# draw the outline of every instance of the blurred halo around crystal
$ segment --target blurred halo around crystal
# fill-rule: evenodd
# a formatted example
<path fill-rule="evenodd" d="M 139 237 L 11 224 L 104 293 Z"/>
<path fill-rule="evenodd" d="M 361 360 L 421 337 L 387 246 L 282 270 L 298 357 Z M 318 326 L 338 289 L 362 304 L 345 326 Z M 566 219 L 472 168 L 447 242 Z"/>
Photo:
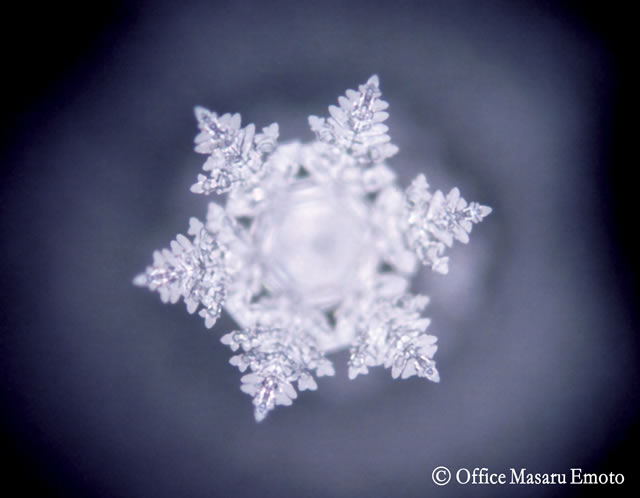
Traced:
<path fill-rule="evenodd" d="M 619 161 L 620 93 L 624 85 L 620 42 L 607 14 L 599 15 L 545 2 L 458 2 L 246 2 L 213 3 L 137 2 L 98 6 L 93 14 L 65 7 L 15 13 L 26 22 L 22 39 L 8 40 L 11 88 L 2 128 L 3 180 L 0 189 L 2 252 L 2 319 L 3 423 L 12 479 L 41 496 L 418 496 L 501 495 L 514 489 L 435 487 L 429 475 L 435 467 L 485 467 L 498 472 L 521 466 L 536 472 L 563 472 L 575 466 L 594 473 L 631 469 L 619 455 L 635 437 L 637 358 L 636 318 L 628 302 L 634 297 L 623 220 L 613 217 L 623 201 L 611 178 Z M 131 287 L 131 277 L 145 265 L 150 252 L 184 229 L 190 216 L 205 216 L 207 199 L 188 192 L 202 161 L 192 152 L 195 104 L 221 112 L 237 112 L 260 128 L 277 120 L 282 140 L 311 139 L 306 116 L 325 113 L 327 103 L 371 74 L 378 74 L 390 114 L 388 124 L 399 153 L 389 160 L 403 188 L 419 173 L 444 192 L 457 185 L 466 196 L 495 208 L 468 245 L 453 248 L 448 276 L 420 271 L 412 290 L 430 294 L 431 331 L 439 337 L 439 385 L 416 379 L 395 381 L 383 370 L 349 381 L 345 353 L 336 353 L 336 376 L 319 380 L 316 394 L 302 393 L 293 407 L 275 412 L 260 426 L 254 422 L 220 336 L 235 326 L 226 313 L 210 332 L 180 307 L 161 306 L 156 296 Z M 284 242 L 293 229 L 283 223 Z"/>

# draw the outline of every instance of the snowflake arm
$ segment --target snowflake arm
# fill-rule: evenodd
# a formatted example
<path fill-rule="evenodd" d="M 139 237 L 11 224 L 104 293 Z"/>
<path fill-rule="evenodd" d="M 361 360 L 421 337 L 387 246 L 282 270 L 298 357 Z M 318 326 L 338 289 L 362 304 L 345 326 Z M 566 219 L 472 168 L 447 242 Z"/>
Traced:
<path fill-rule="evenodd" d="M 435 336 L 425 333 L 431 319 L 421 317 L 421 312 L 430 300 L 427 296 L 420 295 L 414 296 L 406 295 L 394 304 L 394 317 L 391 321 L 386 340 L 386 351 L 384 364 L 385 368 L 392 368 L 392 378 L 400 376 L 404 379 L 414 375 L 436 382 L 440 380 L 433 358 L 437 350 L 436 344 L 437 340 Z"/>
<path fill-rule="evenodd" d="M 226 283 L 225 252 L 212 233 L 208 231 L 200 221 L 191 217 L 188 233 L 192 240 L 179 233 L 169 248 L 154 252 L 153 264 L 133 280 L 136 285 L 147 287 L 153 291 L 158 291 L 163 302 L 175 303 L 182 297 L 189 313 L 193 313 L 202 304 L 200 314 L 205 320 L 205 326 L 211 328 L 219 316 L 226 294 Z"/>
<path fill-rule="evenodd" d="M 372 75 L 366 83 L 359 86 L 358 90 L 346 90 L 346 96 L 341 96 L 338 100 L 339 106 L 329 106 L 330 117 L 325 119 L 315 116 L 309 116 L 309 125 L 320 141 L 331 145 L 355 158 L 361 164 L 372 164 L 381 162 L 397 153 L 398 149 L 396 145 L 391 144 L 387 126 L 383 123 L 388 117 L 388 113 L 383 111 L 388 108 L 388 103 L 381 99 L 378 75 Z"/>
<path fill-rule="evenodd" d="M 377 299 L 371 307 L 371 312 L 366 314 L 359 326 L 360 330 L 350 350 L 349 369 L 349 377 L 353 379 L 360 374 L 366 374 L 370 366 L 383 366 L 391 369 L 392 378 L 397 378 L 401 375 L 403 379 L 415 375 L 439 382 L 439 375 L 432 358 L 437 350 L 436 342 L 437 338 L 425 332 L 430 322 L 428 318 L 421 317 L 421 312 L 429 301 L 426 296 L 412 296 L 407 294 L 396 300 Z"/>
<path fill-rule="evenodd" d="M 317 390 L 317 385 L 314 376 L 334 375 L 334 370 L 330 361 L 326 359 L 312 336 L 300 330 L 289 330 L 258 325 L 254 328 L 229 333 L 221 338 L 221 342 L 229 346 L 234 351 L 242 351 L 230 359 L 230 363 L 244 372 L 249 368 L 252 372 L 242 377 L 241 390 L 253 397 L 255 420 L 261 422 L 276 405 L 290 405 L 297 396 L 293 383 L 297 383 L 298 390 Z"/>
<path fill-rule="evenodd" d="M 406 213 L 407 229 L 406 233 L 408 244 L 415 252 L 424 265 L 431 267 L 436 272 L 444 274 L 448 273 L 449 257 L 444 255 L 446 248 L 453 245 L 454 239 L 466 244 L 474 224 L 478 223 L 491 213 L 492 209 L 475 202 L 467 203 L 460 195 L 458 188 L 453 188 L 446 196 L 439 190 L 431 194 L 425 175 L 418 175 L 413 181 L 406 192 Z"/>
<path fill-rule="evenodd" d="M 196 152 L 210 155 L 202 167 L 209 175 L 198 174 L 198 181 L 191 187 L 191 191 L 208 195 L 213 192 L 220 194 L 227 192 L 237 185 L 246 187 L 257 184 L 266 172 L 266 161 L 277 145 L 278 125 L 274 123 L 263 129 L 261 133 L 255 134 L 255 125 L 251 124 L 241 129 L 241 114 L 225 114 L 220 116 L 202 107 L 195 107 L 195 114 L 201 131 L 195 138 Z"/>

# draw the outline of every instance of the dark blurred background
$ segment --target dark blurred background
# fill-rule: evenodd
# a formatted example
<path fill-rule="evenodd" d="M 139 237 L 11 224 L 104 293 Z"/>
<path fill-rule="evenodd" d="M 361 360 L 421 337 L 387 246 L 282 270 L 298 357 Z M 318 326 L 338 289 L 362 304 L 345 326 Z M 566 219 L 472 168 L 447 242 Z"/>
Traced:
<path fill-rule="evenodd" d="M 610 493 L 612 488 L 435 486 L 429 477 L 436 466 L 563 472 L 578 466 L 586 472 L 623 472 L 627 492 L 637 480 L 631 457 L 638 443 L 638 352 L 636 294 L 635 190 L 623 169 L 631 162 L 628 63 L 633 58 L 629 12 L 605 3 L 593 8 L 576 2 L 285 2 L 132 2 L 3 6 L 3 102 L 1 129 L 0 238 L 2 246 L 1 331 L 3 484 L 37 496 L 294 496 L 481 496 Z M 239 372 L 227 363 L 231 352 L 218 339 L 234 323 L 225 315 L 211 332 L 181 305 L 163 306 L 156 295 L 131 286 L 132 277 L 150 263 L 152 252 L 186 229 L 189 216 L 204 216 L 207 200 L 188 193 L 203 160 L 191 150 L 196 128 L 192 110 L 197 103 L 221 112 L 241 112 L 245 121 L 261 126 L 279 121 L 282 140 L 311 139 L 305 117 L 326 114 L 327 105 L 375 72 L 379 74 L 384 95 L 391 105 L 390 131 L 401 152 L 391 161 L 404 187 L 417 172 L 425 172 L 434 187 L 447 190 L 457 184 L 467 198 L 492 206 L 495 212 L 475 230 L 470 245 L 454 249 L 451 274 L 444 278 L 423 272 L 416 279 L 416 288 L 431 294 L 432 331 L 440 337 L 438 363 L 443 381 L 437 385 L 418 379 L 394 382 L 382 368 L 354 381 L 346 380 L 346 352 L 334 354 L 337 376 L 320 380 L 317 393 L 303 393 L 291 408 L 277 408 L 262 425 L 254 422 L 249 397 L 239 391 Z"/>

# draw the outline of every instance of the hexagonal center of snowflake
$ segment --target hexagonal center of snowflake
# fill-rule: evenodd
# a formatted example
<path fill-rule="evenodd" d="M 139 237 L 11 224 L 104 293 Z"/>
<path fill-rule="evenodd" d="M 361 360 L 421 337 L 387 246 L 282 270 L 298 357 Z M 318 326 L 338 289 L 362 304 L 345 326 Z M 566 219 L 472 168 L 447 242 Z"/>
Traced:
<path fill-rule="evenodd" d="M 339 301 L 359 280 L 373 273 L 376 263 L 367 220 L 367 207 L 362 200 L 328 188 L 301 181 L 296 185 L 256 221 L 257 232 L 267 287 L 272 290 L 292 292 L 302 297 L 307 303 L 327 308 Z"/>

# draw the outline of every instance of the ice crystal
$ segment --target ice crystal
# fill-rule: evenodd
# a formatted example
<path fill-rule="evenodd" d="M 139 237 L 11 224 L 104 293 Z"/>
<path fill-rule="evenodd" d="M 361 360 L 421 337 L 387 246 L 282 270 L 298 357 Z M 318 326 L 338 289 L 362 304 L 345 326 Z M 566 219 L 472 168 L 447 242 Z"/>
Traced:
<path fill-rule="evenodd" d="M 316 141 L 278 144 L 278 125 L 273 123 L 257 134 L 252 123 L 242 129 L 240 115 L 219 115 L 201 107 L 194 108 L 200 132 L 195 139 L 197 152 L 209 155 L 191 192 L 202 194 L 226 194 L 224 206 L 210 201 L 205 223 L 191 218 L 187 237 L 179 234 L 168 249 L 154 252 L 153 264 L 134 279 L 134 284 L 158 291 L 163 302 L 184 300 L 190 314 L 199 310 L 207 328 L 214 326 L 223 306 L 241 327 L 220 339 L 236 353 L 229 362 L 243 371 L 241 390 L 253 397 L 255 419 L 260 422 L 277 405 L 290 405 L 300 391 L 317 389 L 316 377 L 335 374 L 327 353 L 349 347 L 349 378 L 368 373 L 368 367 L 385 366 L 394 378 L 417 375 L 438 383 L 440 377 L 435 365 L 436 337 L 426 333 L 430 320 L 421 315 L 428 302 L 427 296 L 409 294 L 407 290 L 419 262 L 440 273 L 447 273 L 449 260 L 444 251 L 456 240 L 467 244 L 472 227 L 492 211 L 476 202 L 466 203 L 456 187 L 446 195 L 438 190 L 432 193 L 424 175 L 418 175 L 406 191 L 402 191 L 386 161 L 399 150 L 391 143 L 386 124 L 388 104 L 382 98 L 377 75 L 338 99 L 339 106 L 329 106 L 330 118 L 308 117 Z"/>
<path fill-rule="evenodd" d="M 222 337 L 221 341 L 235 351 L 241 348 L 243 353 L 231 357 L 230 363 L 236 366 L 243 372 L 249 367 L 253 373 L 243 376 L 241 389 L 253 397 L 256 420 L 261 421 L 276 404 L 290 405 L 297 395 L 292 383 L 296 382 L 299 390 L 317 390 L 317 385 L 313 377 L 314 372 L 319 377 L 325 375 L 334 375 L 332 363 L 324 357 L 324 353 L 318 347 L 316 338 L 305 330 L 293 327 L 286 329 L 259 326 L 254 328 L 232 332 Z"/>
<path fill-rule="evenodd" d="M 388 108 L 388 103 L 380 99 L 381 95 L 378 78 L 375 74 L 364 84 L 360 86 L 358 91 L 348 89 L 345 96 L 338 97 L 339 107 L 333 105 L 328 108 L 331 116 L 327 119 L 314 116 L 309 116 L 309 124 L 319 140 L 332 145 L 364 164 L 381 162 L 395 154 L 398 150 L 397 146 L 391 144 L 387 126 L 382 123 L 388 118 L 388 113 L 383 111 Z"/>
<path fill-rule="evenodd" d="M 491 208 L 473 202 L 469 204 L 461 197 L 458 188 L 453 188 L 446 196 L 439 190 L 431 195 L 428 184 L 424 175 L 419 175 L 413 181 L 406 193 L 408 221 L 407 239 L 411 248 L 415 251 L 422 262 L 437 272 L 447 274 L 449 258 L 443 255 L 446 247 L 451 247 L 454 239 L 466 244 L 469 240 L 469 234 L 472 229 L 473 223 L 478 223 L 491 212 Z"/>
<path fill-rule="evenodd" d="M 421 312 L 428 303 L 428 297 L 420 295 L 413 296 L 407 294 L 398 299 L 376 299 L 366 308 L 366 313 L 357 319 L 358 330 L 350 351 L 349 376 L 352 380 L 359 374 L 368 374 L 368 367 L 382 365 L 386 368 L 391 368 L 392 377 L 396 378 L 401 375 L 405 378 L 415 375 L 427 378 L 435 382 L 439 382 L 439 374 L 432 359 L 437 349 L 437 337 L 424 333 L 430 323 L 430 319 L 421 316 Z"/>
<path fill-rule="evenodd" d="M 199 174 L 197 183 L 193 185 L 191 190 L 195 193 L 201 193 L 208 194 L 214 192 L 219 194 L 229 191 L 235 183 L 239 183 L 245 186 L 258 183 L 264 174 L 265 170 L 265 161 L 276 146 L 278 135 L 278 125 L 275 123 L 263 129 L 262 133 L 255 134 L 255 126 L 251 124 L 244 128 L 240 128 L 241 118 L 239 114 L 226 114 L 220 117 L 204 108 L 196 107 L 195 112 L 201 132 L 196 136 L 196 152 L 210 155 L 202 168 L 209 173 L 209 177 Z"/>

